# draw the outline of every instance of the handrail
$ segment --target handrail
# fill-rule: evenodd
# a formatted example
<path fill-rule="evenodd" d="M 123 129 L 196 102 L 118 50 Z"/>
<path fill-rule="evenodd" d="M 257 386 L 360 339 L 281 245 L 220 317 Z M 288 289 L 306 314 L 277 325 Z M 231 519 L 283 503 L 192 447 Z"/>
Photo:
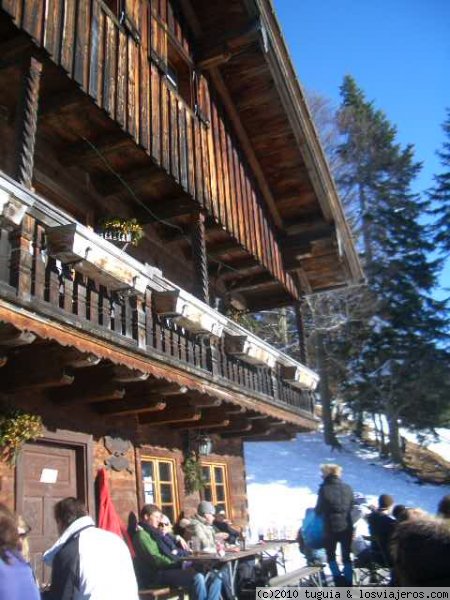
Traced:
<path fill-rule="evenodd" d="M 27 218 L 21 230 L 15 231 L 9 253 L 27 246 L 20 237 L 27 239 L 32 250 L 32 264 L 19 250 L 11 266 L 18 279 L 27 271 L 24 293 L 55 308 L 91 322 L 93 326 L 123 336 L 145 351 L 149 348 L 236 384 L 252 392 L 264 395 L 277 403 L 311 412 L 311 398 L 308 394 L 316 388 L 318 377 L 313 371 L 259 338 L 241 326 L 165 278 L 159 269 L 139 262 L 93 232 L 34 192 L 27 189 L 0 173 L 0 192 L 14 198 L 17 205 L 23 204 Z M 183 305 L 191 308 L 189 312 L 157 311 L 156 300 L 159 294 L 173 294 Z M 269 363 L 256 352 L 246 352 L 245 343 L 236 355 L 228 351 L 225 334 L 253 346 L 271 358 Z M 213 322 L 215 327 L 202 332 L 210 335 L 200 335 L 196 315 Z M 62 246 L 52 238 L 54 233 L 69 233 L 69 247 L 63 235 Z M 130 276 L 140 278 L 141 282 L 130 282 Z M 286 376 L 283 372 L 287 368 L 295 369 Z M 27 264 L 19 263 L 22 255 Z"/>

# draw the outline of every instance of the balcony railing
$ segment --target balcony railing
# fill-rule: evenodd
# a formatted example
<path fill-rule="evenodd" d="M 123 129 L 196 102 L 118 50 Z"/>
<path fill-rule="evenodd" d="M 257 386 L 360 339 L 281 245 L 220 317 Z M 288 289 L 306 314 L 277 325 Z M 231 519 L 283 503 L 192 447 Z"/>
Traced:
<path fill-rule="evenodd" d="M 0 294 L 32 306 L 33 310 L 50 318 L 63 321 L 124 346 L 144 352 L 196 373 L 201 377 L 207 374 L 221 384 L 293 411 L 312 413 L 314 409 L 313 392 L 319 379 L 314 372 L 274 348 L 166 279 L 158 269 L 138 262 L 40 197 L 26 190 L 8 178 L 0 176 L 0 223 L 1 227 L 0 250 Z"/>
<path fill-rule="evenodd" d="M 275 231 L 263 208 L 259 190 L 254 181 L 254 175 L 247 163 L 219 104 L 210 99 L 209 85 L 202 75 L 198 95 L 203 111 L 209 113 L 210 126 L 191 110 L 173 88 L 161 67 L 161 61 L 167 62 L 167 44 L 165 28 L 161 27 L 147 2 L 136 1 L 125 5 L 131 12 L 121 26 L 103 1 L 73 0 L 69 8 L 59 3 L 43 17 L 41 10 L 34 10 L 33 2 L 26 2 L 22 10 L 19 0 L 0 0 L 0 5 L 32 38 L 35 44 L 42 46 L 54 62 L 107 114 L 164 170 L 271 274 L 294 298 L 299 294 L 290 274 L 285 271 Z"/>

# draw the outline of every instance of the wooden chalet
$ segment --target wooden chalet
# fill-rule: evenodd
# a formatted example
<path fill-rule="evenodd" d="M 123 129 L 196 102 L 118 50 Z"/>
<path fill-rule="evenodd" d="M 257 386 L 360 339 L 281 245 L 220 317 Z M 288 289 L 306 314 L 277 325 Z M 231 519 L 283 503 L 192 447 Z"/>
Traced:
<path fill-rule="evenodd" d="M 225 315 L 230 307 L 253 311 L 290 305 L 297 308 L 301 346 L 301 296 L 359 281 L 362 275 L 350 232 L 315 130 L 269 0 L 0 0 L 0 401 L 43 416 L 44 437 L 24 446 L 14 466 L 0 462 L 0 499 L 25 516 L 32 526 L 31 549 L 36 558 L 57 536 L 51 510 L 55 501 L 70 494 L 81 497 L 95 513 L 94 480 L 98 467 L 109 464 L 112 498 L 124 520 L 145 502 L 156 501 L 174 519 L 183 510 L 192 510 L 201 496 L 225 507 L 236 524 L 247 519 L 243 440 L 284 440 L 316 426 L 313 394 L 318 378 L 314 372 L 256 337 Z M 145 235 L 136 247 L 108 240 L 99 226 L 105 217 L 136 218 Z M 201 493 L 186 494 L 182 464 L 186 454 L 204 444 L 207 435 L 212 442 L 211 453 L 200 458 L 206 485 Z"/>

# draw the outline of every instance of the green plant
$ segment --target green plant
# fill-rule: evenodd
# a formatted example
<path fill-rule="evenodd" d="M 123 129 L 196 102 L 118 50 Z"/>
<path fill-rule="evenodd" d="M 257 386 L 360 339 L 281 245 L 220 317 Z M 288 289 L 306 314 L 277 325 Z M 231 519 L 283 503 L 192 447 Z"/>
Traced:
<path fill-rule="evenodd" d="M 197 491 L 203 490 L 204 486 L 204 481 L 202 473 L 202 468 L 197 455 L 194 451 L 191 451 L 188 456 L 186 456 L 182 464 L 182 467 L 184 475 L 184 486 L 187 494 L 191 494 Z"/>
<path fill-rule="evenodd" d="M 133 245 L 137 245 L 144 235 L 142 226 L 138 222 L 136 218 L 124 219 L 117 217 L 109 217 L 102 220 L 99 225 L 102 232 L 111 234 L 112 238 L 117 238 L 120 242 L 120 238 L 124 238 L 128 237 L 131 244 Z"/>
<path fill-rule="evenodd" d="M 14 464 L 18 453 L 24 443 L 42 436 L 43 425 L 41 417 L 27 413 L 19 409 L 11 408 L 6 408 L 0 415 L 0 443 L 2 459 L 12 465 Z"/>

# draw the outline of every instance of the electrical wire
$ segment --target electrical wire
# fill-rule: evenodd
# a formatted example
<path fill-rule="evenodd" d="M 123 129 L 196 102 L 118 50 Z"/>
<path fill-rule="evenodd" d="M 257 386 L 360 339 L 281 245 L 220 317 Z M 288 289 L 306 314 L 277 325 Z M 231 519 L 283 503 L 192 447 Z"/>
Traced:
<path fill-rule="evenodd" d="M 120 173 L 116 171 L 101 151 L 96 146 L 93 142 L 84 136 L 80 138 L 89 145 L 89 146 L 97 155 L 102 161 L 106 167 L 120 182 L 129 193 L 134 200 L 151 216 L 153 220 L 168 227 L 176 230 L 180 232 L 182 237 L 190 244 L 191 241 L 184 231 L 182 227 L 169 222 L 157 216 L 137 195 Z M 234 268 L 227 264 L 212 257 L 206 253 L 208 260 L 232 272 L 240 274 L 239 270 Z"/>

